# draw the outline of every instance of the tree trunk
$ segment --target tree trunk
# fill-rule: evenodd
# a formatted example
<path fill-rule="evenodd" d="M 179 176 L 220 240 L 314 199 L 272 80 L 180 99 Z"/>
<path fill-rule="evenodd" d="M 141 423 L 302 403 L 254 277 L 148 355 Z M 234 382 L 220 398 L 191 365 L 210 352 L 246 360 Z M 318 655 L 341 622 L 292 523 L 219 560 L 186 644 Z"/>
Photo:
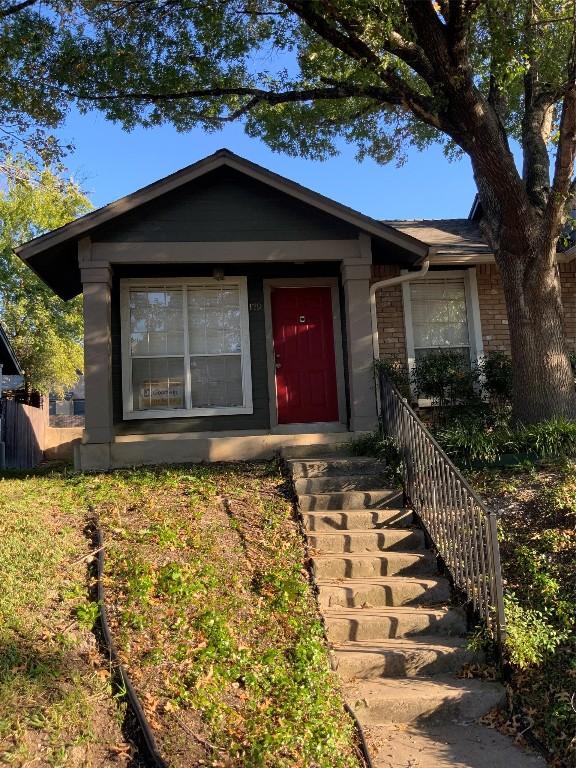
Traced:
<path fill-rule="evenodd" d="M 558 270 L 555 260 L 556 242 L 544 243 L 545 238 L 535 237 L 531 231 L 529 253 L 519 251 L 514 237 L 501 238 L 500 248 L 496 253 L 496 260 L 501 273 L 508 315 L 513 373 L 513 415 L 516 420 L 526 424 L 538 422 L 557 417 L 576 418 L 576 393 L 574 378 L 565 343 L 561 294 Z M 526 242 L 526 231 L 521 225 L 516 231 L 524 229 L 520 239 Z"/>

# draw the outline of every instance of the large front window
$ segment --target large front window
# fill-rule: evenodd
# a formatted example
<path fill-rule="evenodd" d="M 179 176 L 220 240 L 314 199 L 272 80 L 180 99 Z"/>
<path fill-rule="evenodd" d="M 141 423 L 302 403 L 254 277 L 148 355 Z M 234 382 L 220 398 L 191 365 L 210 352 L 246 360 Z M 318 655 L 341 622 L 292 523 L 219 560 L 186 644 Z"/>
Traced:
<path fill-rule="evenodd" d="M 201 280 L 171 281 L 155 284 L 145 281 L 124 281 L 121 288 L 123 351 L 124 414 L 126 418 L 245 413 L 252 411 L 246 282 L 244 278 L 227 278 L 223 280 Z"/>

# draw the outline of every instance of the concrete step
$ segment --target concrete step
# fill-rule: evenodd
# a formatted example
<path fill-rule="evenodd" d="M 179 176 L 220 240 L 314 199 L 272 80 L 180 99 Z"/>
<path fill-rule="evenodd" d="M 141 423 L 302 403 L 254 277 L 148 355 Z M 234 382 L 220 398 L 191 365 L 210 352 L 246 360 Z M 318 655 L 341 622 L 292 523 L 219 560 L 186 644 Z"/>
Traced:
<path fill-rule="evenodd" d="M 321 609 L 339 606 L 344 607 L 376 607 L 424 604 L 428 605 L 445 604 L 450 600 L 451 592 L 449 581 L 443 577 L 424 579 L 404 577 L 389 577 L 391 578 L 330 580 L 318 580 L 317 584 L 319 591 L 319 605 Z"/>
<path fill-rule="evenodd" d="M 505 690 L 501 684 L 472 679 L 462 680 L 450 677 L 434 677 L 436 678 L 402 679 L 356 681 L 345 686 L 345 697 L 362 725 L 380 725 L 386 723 L 433 722 L 444 722 L 450 719 L 461 721 L 475 721 L 494 707 L 505 704 Z"/>
<path fill-rule="evenodd" d="M 335 644 L 350 641 L 369 641 L 401 637 L 420 634 L 425 635 L 439 634 L 451 636 L 463 636 L 467 630 L 467 624 L 464 612 L 457 608 L 432 608 L 416 606 L 399 606 L 395 607 L 361 608 L 324 608 L 323 615 L 325 620 L 328 639 Z"/>
<path fill-rule="evenodd" d="M 384 463 L 372 457 L 366 457 L 346 456 L 348 457 L 308 459 L 304 461 L 292 460 L 287 461 L 294 480 L 305 478 L 316 478 L 336 476 L 353 476 L 357 475 L 368 476 L 380 476 L 384 469 Z"/>
<path fill-rule="evenodd" d="M 299 441 L 293 440 L 291 445 L 283 445 L 280 450 L 280 454 L 282 458 L 289 460 L 303 459 L 304 460 L 313 460 L 319 458 L 333 459 L 350 456 L 350 446 L 351 434 L 346 432 L 340 433 L 336 432 L 317 435 L 312 435 L 307 441 L 304 436 L 299 436 Z M 286 435 L 287 440 L 291 440 L 291 435 Z"/>
<path fill-rule="evenodd" d="M 311 558 L 316 579 L 370 578 L 392 576 L 436 576 L 438 571 L 435 557 L 428 550 L 417 553 L 389 552 L 385 554 L 369 553 L 315 555 Z"/>
<path fill-rule="evenodd" d="M 358 474 L 351 476 L 347 475 L 341 476 L 334 476 L 307 478 L 299 478 L 294 481 L 295 490 L 298 495 L 307 494 L 328 493 L 359 490 L 359 491 L 374 490 L 378 490 L 385 487 L 386 483 L 381 475 L 362 475 Z"/>
<path fill-rule="evenodd" d="M 371 510 L 366 509 L 354 510 L 306 512 L 302 514 L 304 524 L 307 530 L 314 531 L 377 529 L 384 527 L 409 528 L 414 522 L 414 514 L 409 510 L 398 508 L 383 508 L 385 509 Z"/>
<path fill-rule="evenodd" d="M 377 530 L 368 530 L 328 531 L 309 533 L 307 537 L 309 546 L 321 554 L 336 553 L 353 553 L 387 551 L 392 550 L 410 552 L 416 550 L 424 550 L 425 546 L 424 533 L 421 529 L 407 529 L 384 528 Z"/>
<path fill-rule="evenodd" d="M 444 724 L 427 723 L 370 725 L 369 732 L 373 768 L 546 768 L 546 762 L 543 757 L 526 751 L 512 739 L 492 728 L 467 722 L 448 721 Z"/>
<path fill-rule="evenodd" d="M 345 681 L 383 677 L 390 678 L 457 674 L 464 664 L 482 661 L 481 654 L 468 649 L 466 638 L 437 636 L 431 635 L 381 640 L 376 643 L 372 641 L 357 641 L 334 645 L 331 652 L 332 666 Z"/>
<path fill-rule="evenodd" d="M 299 507 L 302 512 L 326 510 L 360 509 L 364 508 L 373 509 L 388 507 L 397 507 L 402 505 L 402 491 L 397 489 L 384 489 L 368 491 L 350 491 L 299 495 Z"/>

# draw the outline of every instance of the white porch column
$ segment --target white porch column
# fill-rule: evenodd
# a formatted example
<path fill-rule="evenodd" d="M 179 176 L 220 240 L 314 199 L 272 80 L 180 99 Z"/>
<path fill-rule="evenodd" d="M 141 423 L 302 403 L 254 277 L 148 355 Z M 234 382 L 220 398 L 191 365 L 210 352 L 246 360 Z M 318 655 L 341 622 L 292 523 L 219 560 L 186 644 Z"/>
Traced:
<path fill-rule="evenodd" d="M 109 444 L 113 439 L 112 383 L 111 334 L 111 270 L 109 265 L 85 266 L 85 261 L 81 269 L 84 303 L 84 332 L 85 336 L 84 359 L 85 393 L 85 427 L 83 444 Z"/>
<path fill-rule="evenodd" d="M 377 425 L 376 395 L 373 368 L 373 347 L 370 305 L 370 286 L 371 268 L 370 264 L 355 264 L 343 263 L 341 270 L 345 301 L 345 311 L 347 339 L 348 373 L 350 404 L 350 431 L 373 431 Z"/>

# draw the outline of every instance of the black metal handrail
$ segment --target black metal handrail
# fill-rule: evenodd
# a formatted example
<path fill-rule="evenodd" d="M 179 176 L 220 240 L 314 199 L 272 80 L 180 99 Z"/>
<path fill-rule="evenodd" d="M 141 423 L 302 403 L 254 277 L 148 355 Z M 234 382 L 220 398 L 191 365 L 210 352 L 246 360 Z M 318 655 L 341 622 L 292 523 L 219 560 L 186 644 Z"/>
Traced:
<path fill-rule="evenodd" d="M 399 453 L 404 490 L 409 502 L 430 536 L 433 544 L 449 571 L 456 587 L 465 593 L 497 644 L 502 645 L 506 630 L 496 514 L 487 508 L 442 449 L 386 374 L 380 371 L 380 405 L 383 430 L 393 441 Z"/>

